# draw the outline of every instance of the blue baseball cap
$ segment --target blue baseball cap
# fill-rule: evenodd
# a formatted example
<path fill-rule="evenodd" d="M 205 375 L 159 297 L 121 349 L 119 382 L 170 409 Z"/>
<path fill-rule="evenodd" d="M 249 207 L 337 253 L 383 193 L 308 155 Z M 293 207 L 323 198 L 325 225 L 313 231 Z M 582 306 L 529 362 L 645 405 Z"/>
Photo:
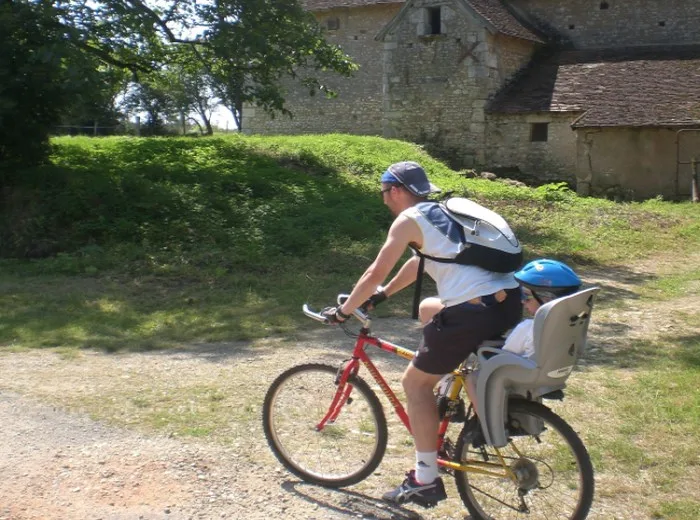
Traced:
<path fill-rule="evenodd" d="M 419 197 L 425 197 L 432 193 L 438 193 L 442 191 L 431 183 L 430 183 L 424 170 L 418 163 L 410 161 L 405 161 L 392 164 L 383 174 L 381 178 L 381 183 L 397 183 L 402 185 L 411 193 Z"/>

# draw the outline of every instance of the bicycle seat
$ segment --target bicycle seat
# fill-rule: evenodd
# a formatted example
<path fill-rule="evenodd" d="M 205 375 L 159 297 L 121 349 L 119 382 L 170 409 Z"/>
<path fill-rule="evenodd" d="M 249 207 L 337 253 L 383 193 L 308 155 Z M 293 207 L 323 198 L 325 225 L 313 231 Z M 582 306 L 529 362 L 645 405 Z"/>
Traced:
<path fill-rule="evenodd" d="M 594 287 L 551 301 L 539 308 L 535 316 L 533 328 L 535 351 L 533 357 L 527 358 L 490 346 L 481 347 L 478 352 L 478 369 L 468 375 L 468 384 L 475 390 L 476 400 L 475 406 L 488 444 L 498 447 L 503 446 L 508 442 L 503 420 L 507 415 L 507 403 L 509 398 L 515 396 L 540 401 L 544 395 L 554 395 L 566 387 L 566 381 L 585 348 L 587 332 L 595 296 L 600 288 Z M 531 434 L 537 434 L 542 426 L 530 423 L 524 427 Z"/>

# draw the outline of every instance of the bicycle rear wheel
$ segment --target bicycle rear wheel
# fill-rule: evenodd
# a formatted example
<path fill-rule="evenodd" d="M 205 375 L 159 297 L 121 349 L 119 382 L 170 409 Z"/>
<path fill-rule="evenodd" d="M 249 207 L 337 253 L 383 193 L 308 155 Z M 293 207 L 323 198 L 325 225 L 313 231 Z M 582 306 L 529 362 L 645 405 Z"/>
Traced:
<path fill-rule="evenodd" d="M 585 447 L 579 437 L 567 423 L 547 407 L 539 403 L 512 399 L 509 403 L 507 428 L 511 434 L 508 444 L 499 450 L 509 466 L 517 475 L 517 483 L 510 479 L 459 471 L 455 473 L 456 484 L 463 501 L 474 520 L 531 519 L 555 519 L 582 520 L 586 518 L 591 507 L 594 491 L 593 467 Z M 494 448 L 487 446 L 477 450 L 470 445 L 469 433 L 465 426 L 456 447 L 456 452 L 462 460 L 477 460 L 499 463 Z M 539 435 L 527 435 L 523 429 L 523 424 L 539 424 Z"/>
<path fill-rule="evenodd" d="M 337 369 L 329 365 L 317 364 L 306 364 L 294 367 L 281 374 L 271 385 L 266 395 L 263 407 L 263 427 L 269 446 L 278 459 L 289 471 L 308 482 L 330 487 L 340 487 L 354 484 L 366 478 L 377 468 L 385 452 L 388 436 L 386 419 L 378 398 L 364 380 L 355 375 L 349 382 L 354 386 L 350 396 L 334 422 L 328 422 L 320 432 L 316 428 L 327 413 L 337 389 L 335 381 Z"/>

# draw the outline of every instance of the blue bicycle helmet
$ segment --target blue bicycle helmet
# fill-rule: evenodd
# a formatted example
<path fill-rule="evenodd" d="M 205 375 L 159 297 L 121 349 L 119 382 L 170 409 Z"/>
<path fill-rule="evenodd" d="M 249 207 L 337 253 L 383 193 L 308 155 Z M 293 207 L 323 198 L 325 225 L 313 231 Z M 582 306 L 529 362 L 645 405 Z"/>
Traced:
<path fill-rule="evenodd" d="M 530 290 L 537 301 L 541 304 L 545 301 L 575 293 L 581 288 L 581 281 L 574 271 L 564 263 L 555 260 L 547 259 L 538 259 L 527 264 L 513 275 L 520 284 Z"/>

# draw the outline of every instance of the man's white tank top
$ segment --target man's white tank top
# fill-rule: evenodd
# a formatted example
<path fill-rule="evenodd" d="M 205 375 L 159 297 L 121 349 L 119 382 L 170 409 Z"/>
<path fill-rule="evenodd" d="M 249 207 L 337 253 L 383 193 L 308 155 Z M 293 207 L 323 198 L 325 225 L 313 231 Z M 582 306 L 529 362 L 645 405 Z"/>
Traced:
<path fill-rule="evenodd" d="M 503 289 L 517 288 L 518 284 L 512 273 L 497 273 L 485 270 L 479 267 L 449 263 L 436 262 L 425 258 L 425 271 L 434 279 L 437 286 L 438 296 L 444 305 L 448 307 L 462 303 L 477 297 L 495 293 Z M 404 210 L 401 214 L 416 222 L 420 228 L 423 236 L 423 243 L 420 249 L 422 253 L 440 258 L 453 258 L 460 252 L 460 244 L 453 242 L 441 232 L 415 207 Z"/>

